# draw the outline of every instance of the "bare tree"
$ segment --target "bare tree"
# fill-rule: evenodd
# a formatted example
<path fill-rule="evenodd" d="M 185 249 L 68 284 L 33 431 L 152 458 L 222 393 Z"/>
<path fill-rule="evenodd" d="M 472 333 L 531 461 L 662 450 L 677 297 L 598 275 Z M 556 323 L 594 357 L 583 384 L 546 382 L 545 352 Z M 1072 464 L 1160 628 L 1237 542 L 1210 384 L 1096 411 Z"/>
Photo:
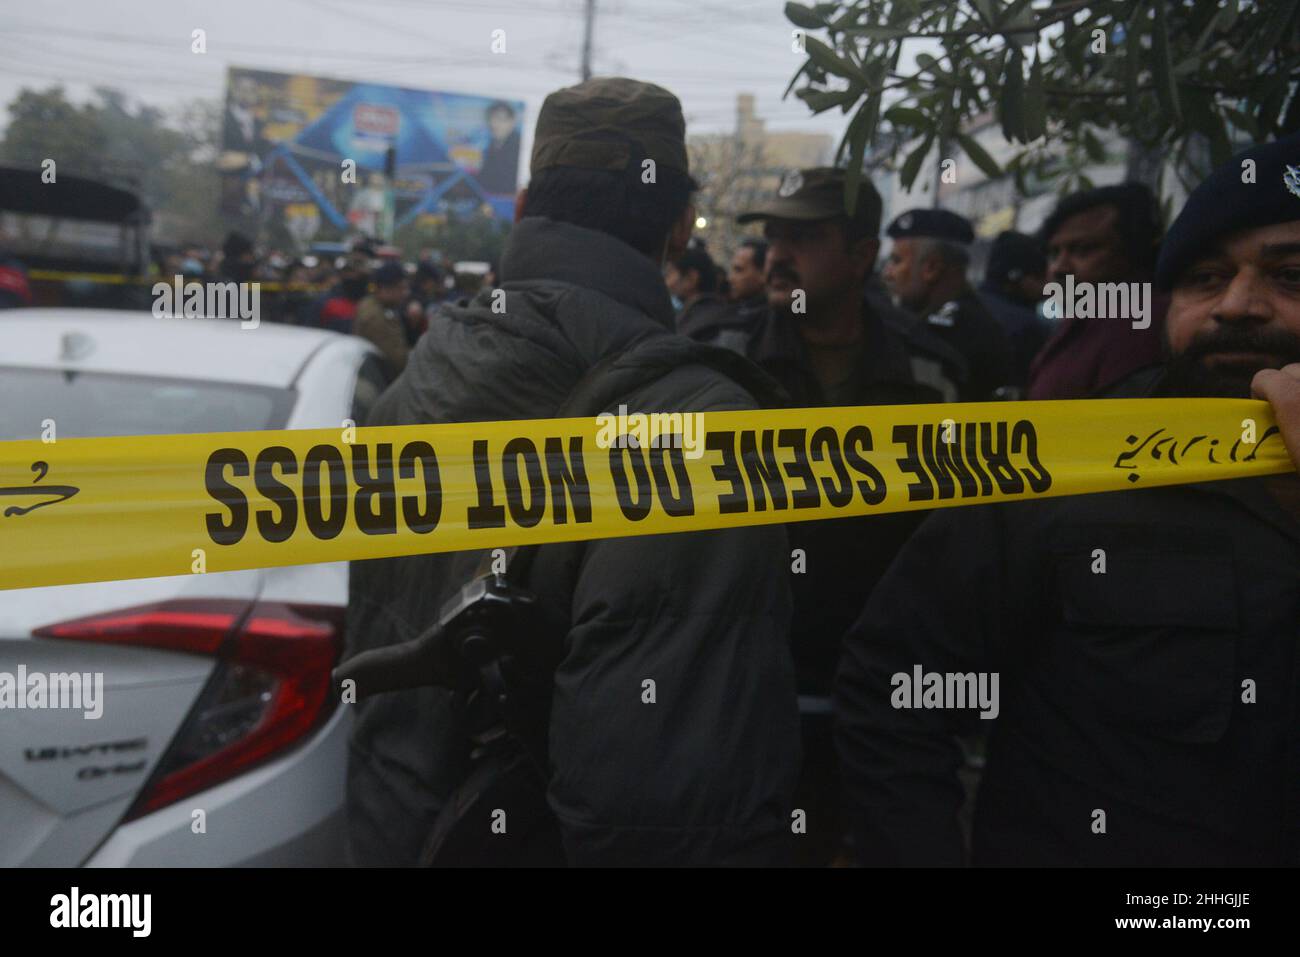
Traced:
<path fill-rule="evenodd" d="M 698 230 L 715 258 L 725 257 L 744 236 L 753 234 L 755 228 L 740 227 L 734 220 L 737 215 L 755 206 L 770 195 L 774 186 L 774 171 L 768 169 L 762 140 L 748 140 L 739 134 L 693 137 L 688 147 L 692 172 L 701 187 L 694 199 L 698 217 L 702 217 L 707 224 Z"/>

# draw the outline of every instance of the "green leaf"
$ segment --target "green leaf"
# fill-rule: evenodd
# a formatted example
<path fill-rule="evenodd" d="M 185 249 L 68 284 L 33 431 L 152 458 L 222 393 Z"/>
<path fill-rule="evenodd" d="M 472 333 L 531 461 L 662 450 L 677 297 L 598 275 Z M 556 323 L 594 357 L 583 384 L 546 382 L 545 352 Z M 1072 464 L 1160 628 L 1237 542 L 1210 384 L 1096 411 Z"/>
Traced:
<path fill-rule="evenodd" d="M 1013 47 L 1008 50 L 999 105 L 999 116 L 1004 136 L 1013 141 L 1026 142 L 1024 110 L 1024 79 L 1022 69 L 1023 60 L 1018 49 Z"/>
<path fill-rule="evenodd" d="M 941 68 L 937 60 L 929 54 L 921 53 L 916 56 L 916 63 L 921 69 L 943 78 L 951 80 L 951 76 Z"/>
<path fill-rule="evenodd" d="M 925 138 L 920 145 L 913 150 L 906 158 L 899 172 L 900 182 L 906 191 L 910 189 L 918 174 L 922 163 L 933 144 L 934 136 L 933 130 Z"/>
<path fill-rule="evenodd" d="M 829 47 L 815 37 L 807 36 L 805 40 L 805 50 L 814 64 L 826 71 L 848 79 L 869 82 L 865 74 L 854 64 L 838 55 Z"/>
<path fill-rule="evenodd" d="M 918 16 L 920 9 L 918 0 L 895 0 L 889 10 L 888 18 L 890 23 L 894 25 L 899 25 L 908 23 Z"/>
<path fill-rule="evenodd" d="M 1061 49 L 1070 66 L 1076 74 L 1083 74 L 1085 70 L 1085 61 L 1086 51 L 1090 53 L 1091 31 L 1082 30 L 1074 24 L 1072 17 L 1067 17 L 1062 24 L 1063 29 L 1061 44 Z"/>
<path fill-rule="evenodd" d="M 1262 52 L 1268 50 L 1271 45 L 1283 38 L 1287 27 L 1295 13 L 1298 0 L 1275 0 L 1272 10 L 1267 21 L 1256 34 L 1251 43 L 1247 44 L 1246 49 L 1257 49 Z"/>
<path fill-rule="evenodd" d="M 815 13 L 811 8 L 799 3 L 787 2 L 784 8 L 785 17 L 796 26 L 805 29 L 819 29 L 826 25 L 824 20 Z"/>
<path fill-rule="evenodd" d="M 1017 7 L 1014 6 L 1002 19 L 1000 26 L 1005 30 L 1004 35 L 1009 45 L 1017 45 L 1021 47 L 1027 47 L 1036 43 L 1039 33 L 1035 26 L 1036 16 L 1029 4 Z"/>
<path fill-rule="evenodd" d="M 1002 171 L 990 155 L 976 142 L 974 138 L 964 133 L 958 132 L 955 137 L 966 153 L 979 169 L 990 179 L 998 178 L 1002 175 Z"/>
<path fill-rule="evenodd" d="M 1026 181 L 1026 161 L 1029 155 L 1029 150 L 1021 150 L 1007 165 L 1007 169 L 1013 173 L 1017 192 L 1022 196 L 1027 196 L 1029 192 Z"/>
<path fill-rule="evenodd" d="M 1231 29 L 1236 21 L 1239 12 L 1238 7 L 1239 0 L 1228 0 L 1217 16 L 1220 22 L 1220 28 L 1225 32 Z"/>
<path fill-rule="evenodd" d="M 851 104 L 856 98 L 848 91 L 820 91 L 808 88 L 798 90 L 795 95 L 806 103 L 815 115 L 842 105 L 846 101 Z"/>
<path fill-rule="evenodd" d="M 987 25 L 996 27 L 997 23 L 996 9 L 999 4 L 997 0 L 971 0 L 971 4 L 976 10 Z"/>
<path fill-rule="evenodd" d="M 866 78 L 866 85 L 873 89 L 878 88 L 883 85 L 887 77 L 887 68 L 883 58 L 874 58 L 860 66 Z"/>
<path fill-rule="evenodd" d="M 849 145 L 847 170 L 845 184 L 845 212 L 855 209 L 860 186 L 863 162 L 867 140 L 878 117 L 881 93 L 877 92 L 862 104 L 846 132 L 846 139 Z"/>
<path fill-rule="evenodd" d="M 860 99 L 866 91 L 866 85 L 854 82 L 846 91 L 841 104 L 841 112 L 846 115 Z"/>
<path fill-rule="evenodd" d="M 868 100 L 869 112 L 869 118 L 865 123 L 868 145 L 874 145 L 877 141 L 880 125 L 880 114 L 883 102 L 883 91 L 878 91 Z"/>
<path fill-rule="evenodd" d="M 892 122 L 895 126 L 906 125 L 913 127 L 923 127 L 929 125 L 929 117 L 923 111 L 899 105 L 894 105 L 884 112 L 884 116 Z"/>
<path fill-rule="evenodd" d="M 1103 164 L 1108 159 L 1104 144 L 1091 130 L 1084 128 L 1082 140 L 1085 151 L 1092 163 Z"/>
<path fill-rule="evenodd" d="M 915 32 L 906 26 L 897 26 L 878 25 L 874 26 L 861 26 L 848 28 L 843 31 L 846 35 L 865 36 L 875 39 L 898 39 L 906 37 Z"/>
<path fill-rule="evenodd" d="M 1220 23 L 1228 13 L 1227 8 L 1221 8 L 1212 15 L 1209 20 L 1194 46 L 1195 51 L 1203 51 L 1211 37 L 1219 27 Z"/>
<path fill-rule="evenodd" d="M 1152 4 L 1155 14 L 1152 38 L 1153 69 L 1156 92 L 1163 109 L 1177 121 L 1182 119 L 1181 107 L 1170 54 L 1169 35 L 1164 0 L 1157 0 Z"/>
<path fill-rule="evenodd" d="M 856 24 L 861 15 L 862 11 L 851 8 L 835 20 L 828 22 L 827 29 L 832 33 L 842 33 L 852 26 Z"/>
<path fill-rule="evenodd" d="M 1030 74 L 1024 97 L 1024 118 L 1025 142 L 1033 141 L 1045 135 L 1047 118 L 1047 103 L 1043 75 L 1042 59 L 1036 54 L 1030 70 Z"/>
<path fill-rule="evenodd" d="M 809 65 L 809 61 L 805 61 L 805 63 L 796 71 L 781 98 L 783 100 L 787 98 L 800 76 L 804 74 L 807 70 Z"/>

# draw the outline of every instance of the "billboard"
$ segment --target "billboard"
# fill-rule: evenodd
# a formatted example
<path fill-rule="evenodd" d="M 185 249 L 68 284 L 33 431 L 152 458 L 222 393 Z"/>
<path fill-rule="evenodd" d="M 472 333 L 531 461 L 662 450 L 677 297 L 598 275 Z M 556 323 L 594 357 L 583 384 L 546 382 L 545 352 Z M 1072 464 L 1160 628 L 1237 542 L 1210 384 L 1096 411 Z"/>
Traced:
<path fill-rule="evenodd" d="M 389 223 L 396 228 L 423 217 L 464 217 L 477 212 L 509 220 L 516 188 L 524 105 L 518 101 L 231 67 L 228 71 L 219 166 L 222 173 L 222 214 L 247 228 L 284 230 L 299 244 L 336 239 L 356 231 L 382 237 Z M 392 150 L 391 198 L 385 169 Z"/>

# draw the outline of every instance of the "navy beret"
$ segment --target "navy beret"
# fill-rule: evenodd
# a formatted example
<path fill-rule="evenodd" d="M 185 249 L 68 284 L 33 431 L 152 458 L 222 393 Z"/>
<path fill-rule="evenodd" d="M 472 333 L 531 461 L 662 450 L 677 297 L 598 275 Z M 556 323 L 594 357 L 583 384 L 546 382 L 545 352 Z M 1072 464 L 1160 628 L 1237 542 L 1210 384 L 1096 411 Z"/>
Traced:
<path fill-rule="evenodd" d="M 1157 264 L 1155 280 L 1158 289 L 1170 290 L 1181 273 L 1220 238 L 1232 232 L 1300 219 L 1300 136 L 1299 132 L 1270 143 L 1252 146 L 1212 172 L 1189 196 L 1179 215 L 1167 232 Z M 1249 167 L 1246 161 L 1253 161 L 1253 176 Z"/>
<path fill-rule="evenodd" d="M 973 228 L 969 220 L 948 210 L 927 208 L 917 208 L 904 213 L 894 219 L 886 230 L 886 234 L 892 238 L 930 238 L 944 240 L 964 245 L 972 242 L 974 238 Z"/>

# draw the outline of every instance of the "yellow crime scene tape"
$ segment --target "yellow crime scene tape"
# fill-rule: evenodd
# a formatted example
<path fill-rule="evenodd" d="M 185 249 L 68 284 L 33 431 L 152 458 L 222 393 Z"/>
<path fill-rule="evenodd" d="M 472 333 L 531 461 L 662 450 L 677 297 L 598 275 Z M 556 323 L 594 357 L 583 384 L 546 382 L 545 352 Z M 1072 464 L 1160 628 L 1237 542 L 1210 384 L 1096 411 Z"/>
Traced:
<path fill-rule="evenodd" d="M 860 407 L 630 416 L 406 426 L 0 442 L 0 588 L 19 588 L 722 528 L 1142 488 L 1290 472 L 1292 466 L 1266 403 L 1250 400 L 1147 399 Z"/>
<path fill-rule="evenodd" d="M 152 286 L 160 282 L 169 285 L 175 280 L 171 277 L 140 275 L 128 275 L 117 273 L 93 273 L 35 269 L 31 269 L 26 273 L 30 281 L 65 282 L 77 281 L 111 285 L 129 285 Z M 330 288 L 328 284 L 289 283 L 277 281 L 256 281 L 260 290 L 268 292 L 324 292 Z M 204 282 L 201 278 L 191 277 L 186 282 L 199 283 Z M 223 279 L 216 279 L 217 283 L 228 281 Z"/>

